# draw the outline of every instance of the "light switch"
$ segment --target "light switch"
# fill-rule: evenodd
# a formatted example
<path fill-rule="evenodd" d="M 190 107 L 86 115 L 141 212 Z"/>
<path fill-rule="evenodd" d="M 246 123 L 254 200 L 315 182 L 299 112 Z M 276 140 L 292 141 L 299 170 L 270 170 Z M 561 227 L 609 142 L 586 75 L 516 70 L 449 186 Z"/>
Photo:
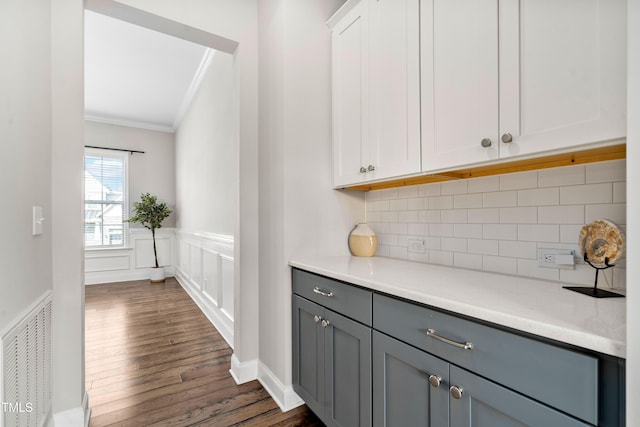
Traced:
<path fill-rule="evenodd" d="M 35 235 L 41 235 L 43 231 L 43 223 L 45 219 L 43 216 L 43 208 L 40 206 L 33 206 L 33 229 L 32 233 L 35 237 Z"/>

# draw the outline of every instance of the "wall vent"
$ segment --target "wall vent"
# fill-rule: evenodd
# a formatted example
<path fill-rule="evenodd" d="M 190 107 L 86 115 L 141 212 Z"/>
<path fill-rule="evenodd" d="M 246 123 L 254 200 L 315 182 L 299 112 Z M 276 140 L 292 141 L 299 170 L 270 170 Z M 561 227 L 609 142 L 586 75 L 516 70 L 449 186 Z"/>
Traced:
<path fill-rule="evenodd" d="M 1 385 L 0 390 L 0 427 L 43 427 L 47 421 L 51 408 L 52 397 L 51 376 L 51 339 L 52 335 L 51 324 L 52 311 L 51 292 L 47 292 L 41 299 L 25 316 L 18 320 L 10 330 L 1 337 L 0 370 Z"/>

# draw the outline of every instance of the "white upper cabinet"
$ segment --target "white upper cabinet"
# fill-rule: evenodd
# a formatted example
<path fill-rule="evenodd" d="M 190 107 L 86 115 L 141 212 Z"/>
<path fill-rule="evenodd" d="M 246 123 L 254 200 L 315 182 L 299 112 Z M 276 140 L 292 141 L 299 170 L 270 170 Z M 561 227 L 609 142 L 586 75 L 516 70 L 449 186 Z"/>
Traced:
<path fill-rule="evenodd" d="M 365 173 L 360 171 L 368 165 L 369 157 L 369 113 L 368 104 L 369 86 L 368 17 L 366 1 L 348 3 L 344 6 L 352 8 L 336 22 L 328 22 L 332 29 L 332 88 L 333 130 L 334 185 L 353 184 L 364 180 Z"/>
<path fill-rule="evenodd" d="M 626 2 L 622 0 L 423 0 L 421 4 L 422 116 L 422 162 L 424 172 L 485 162 L 495 159 L 534 154 L 624 138 L 626 129 Z"/>
<path fill-rule="evenodd" d="M 349 2 L 328 22 L 332 29 L 333 129 L 334 186 L 338 187 L 411 174 L 420 173 L 420 91 L 419 0 L 363 0 Z"/>

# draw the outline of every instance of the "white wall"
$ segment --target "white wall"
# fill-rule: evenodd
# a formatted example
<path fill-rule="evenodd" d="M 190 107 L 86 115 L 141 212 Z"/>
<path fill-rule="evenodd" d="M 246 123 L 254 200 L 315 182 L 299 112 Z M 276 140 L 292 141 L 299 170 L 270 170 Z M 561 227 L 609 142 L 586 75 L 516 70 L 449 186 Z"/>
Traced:
<path fill-rule="evenodd" d="M 237 169 L 237 123 L 234 107 L 234 81 L 233 56 L 223 52 L 216 52 L 194 99 L 176 133 L 176 173 L 178 226 L 182 231 L 197 232 L 206 232 L 233 236 L 236 213 Z"/>
<path fill-rule="evenodd" d="M 627 218 L 634 218 L 629 223 L 627 230 L 628 259 L 637 262 L 629 262 L 627 270 L 627 351 L 626 393 L 627 403 L 627 426 L 640 425 L 640 406 L 636 404 L 640 399 L 640 287 L 637 283 L 640 279 L 640 265 L 637 261 L 640 253 L 640 190 L 640 167 L 640 101 L 640 28 L 637 24 L 640 20 L 640 0 L 629 0 L 628 5 L 628 109 L 627 121 L 628 125 L 627 163 L 634 166 L 627 168 L 627 178 L 628 188 L 632 190 L 627 192 Z"/>
<path fill-rule="evenodd" d="M 288 260 L 301 251 L 329 254 L 348 254 L 347 237 L 354 224 L 364 219 L 364 194 L 332 190 L 330 51 L 330 33 L 324 22 L 343 1 L 309 0 L 271 0 L 259 2 L 260 84 L 260 356 L 259 377 L 281 406 L 287 409 L 297 404 L 297 398 L 291 389 L 292 374 L 291 345 L 291 281 Z"/>
<path fill-rule="evenodd" d="M 0 80 L 0 138 L 2 149 L 0 160 L 0 174 L 2 206 L 0 210 L 0 222 L 6 226 L 0 244 L 0 264 L 4 275 L 0 289 L 0 332 L 9 326 L 17 316 L 47 290 L 53 288 L 51 247 L 52 243 L 51 216 L 52 212 L 51 191 L 51 91 L 50 2 L 41 0 L 27 3 L 19 0 L 2 1 L 0 8 Z M 43 206 L 45 218 L 43 235 L 32 236 L 32 205 Z"/>
<path fill-rule="evenodd" d="M 57 425 L 81 425 L 86 415 L 83 407 L 86 403 L 84 389 L 84 298 L 83 275 L 83 194 L 84 91 L 83 84 L 84 77 L 83 40 L 84 6 L 82 0 L 60 0 L 52 8 L 52 28 L 50 42 L 52 49 L 52 169 L 51 186 L 52 190 L 53 264 L 53 375 L 53 408 Z M 33 31 L 33 25 L 27 26 Z"/>
<path fill-rule="evenodd" d="M 142 154 L 137 153 L 128 156 L 129 172 L 129 208 L 125 211 L 128 216 L 132 211 L 133 202 L 140 201 L 140 194 L 148 192 L 156 196 L 159 200 L 167 203 L 171 209 L 175 211 L 176 201 L 175 149 L 173 133 L 150 130 L 89 121 L 85 121 L 85 145 L 136 150 L 146 152 Z M 162 223 L 166 227 L 175 227 L 175 212 Z M 133 228 L 140 225 L 132 224 Z"/>

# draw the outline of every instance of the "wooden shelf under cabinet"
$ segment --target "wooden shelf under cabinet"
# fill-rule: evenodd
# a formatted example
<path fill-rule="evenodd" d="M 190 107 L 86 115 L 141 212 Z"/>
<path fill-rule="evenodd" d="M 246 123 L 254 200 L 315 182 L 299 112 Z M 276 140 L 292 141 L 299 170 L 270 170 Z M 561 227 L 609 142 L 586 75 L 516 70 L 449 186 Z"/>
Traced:
<path fill-rule="evenodd" d="M 391 180 L 344 187 L 351 190 L 367 191 L 416 185 L 423 184 L 504 174 L 582 164 L 626 158 L 626 143 L 616 145 L 584 150 L 513 161 L 509 161 L 488 165 L 483 165 L 430 174 L 400 178 Z"/>

